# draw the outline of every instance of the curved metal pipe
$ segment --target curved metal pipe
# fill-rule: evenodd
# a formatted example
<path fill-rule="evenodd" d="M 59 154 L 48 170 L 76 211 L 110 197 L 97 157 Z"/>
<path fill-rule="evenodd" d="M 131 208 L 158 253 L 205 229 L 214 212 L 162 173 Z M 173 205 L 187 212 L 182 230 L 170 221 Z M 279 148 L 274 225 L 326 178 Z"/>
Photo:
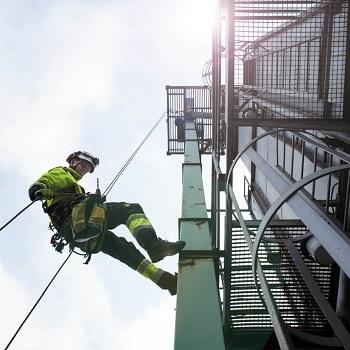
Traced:
<path fill-rule="evenodd" d="M 260 225 L 254 242 L 252 258 L 253 266 L 253 276 L 255 284 L 256 284 L 259 296 L 262 297 L 257 280 L 257 266 L 258 252 L 261 241 L 265 240 L 263 236 L 266 228 L 273 216 L 283 204 L 303 187 L 319 178 L 334 172 L 342 171 L 350 169 L 350 164 L 343 165 L 340 165 L 318 171 L 300 180 L 296 183 L 270 207 Z M 255 138 L 241 150 L 234 160 L 227 174 L 226 189 L 226 193 L 229 193 L 228 189 L 229 187 L 229 180 L 233 170 L 238 161 L 242 156 L 254 143 L 267 136 L 281 132 L 288 132 L 299 131 L 301 129 L 293 128 L 291 129 L 280 129 L 267 132 L 260 135 Z M 313 337 L 313 336 L 303 332 L 296 332 L 292 331 L 296 336 L 317 344 L 326 344 L 330 346 L 336 346 L 337 342 L 339 344 L 338 339 L 334 338 L 320 337 Z M 342 154 L 335 150 L 329 148 L 327 144 L 320 140 L 324 145 L 313 140 L 308 140 L 309 142 L 334 155 L 337 157 L 342 158 Z M 315 135 L 305 131 L 302 132 L 315 138 Z"/>
<path fill-rule="evenodd" d="M 228 191 L 228 186 L 230 177 L 233 170 L 238 161 L 245 152 L 254 144 L 261 139 L 267 136 L 277 133 L 284 132 L 288 132 L 299 131 L 302 129 L 298 128 L 283 128 L 281 129 L 277 129 L 267 132 L 264 133 L 256 137 L 247 144 L 238 154 L 233 161 L 231 166 L 227 174 L 226 187 L 226 194 Z M 320 141 L 324 143 L 326 148 L 328 152 L 337 156 L 337 154 L 332 149 L 327 146 L 327 144 L 320 140 Z M 316 136 L 311 133 L 306 131 L 301 132 L 312 136 L 314 137 Z M 325 150 L 323 146 L 321 147 Z"/>
<path fill-rule="evenodd" d="M 282 195 L 278 198 L 268 210 L 265 215 L 259 226 L 255 241 L 254 242 L 252 258 L 252 263 L 253 277 L 256 284 L 258 287 L 256 275 L 257 255 L 258 250 L 264 233 L 267 226 L 272 218 L 283 204 L 301 189 L 310 183 L 324 176 L 332 173 L 350 169 L 350 164 L 345 164 L 343 165 L 339 165 L 320 170 L 307 176 L 295 183 Z"/>

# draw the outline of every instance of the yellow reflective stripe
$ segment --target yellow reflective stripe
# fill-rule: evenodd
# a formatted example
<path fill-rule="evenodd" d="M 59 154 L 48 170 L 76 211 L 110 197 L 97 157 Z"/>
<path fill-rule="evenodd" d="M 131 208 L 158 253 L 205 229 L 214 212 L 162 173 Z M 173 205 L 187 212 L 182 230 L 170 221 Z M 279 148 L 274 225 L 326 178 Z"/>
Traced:
<path fill-rule="evenodd" d="M 78 233 L 84 230 L 86 226 L 85 223 L 85 205 L 82 203 L 80 203 L 73 208 L 72 213 L 72 223 L 73 229 L 75 233 Z"/>
<path fill-rule="evenodd" d="M 95 204 L 91 213 L 89 220 L 90 223 L 96 223 L 101 225 L 101 227 L 104 223 L 105 219 L 105 208 L 102 207 Z"/>
<path fill-rule="evenodd" d="M 163 270 L 159 269 L 157 266 L 146 259 L 143 259 L 137 268 L 137 271 L 145 277 L 151 279 L 154 283 L 158 282 L 163 272 Z"/>
<path fill-rule="evenodd" d="M 143 218 L 137 218 L 133 220 L 128 223 L 128 227 L 133 236 L 134 235 L 134 231 L 142 226 L 148 226 L 152 227 L 152 226 L 149 220 L 145 217 Z"/>
<path fill-rule="evenodd" d="M 146 214 L 141 213 L 143 214 L 140 213 L 138 214 L 131 214 L 128 218 L 126 222 L 126 226 L 129 226 L 130 223 L 136 219 L 142 218 L 146 218 L 146 219 L 148 218 L 144 215 Z"/>
<path fill-rule="evenodd" d="M 95 236 L 103 232 L 105 228 L 106 210 L 104 206 L 94 203 L 90 214 L 86 213 L 87 205 L 89 199 L 78 204 L 73 208 L 72 213 L 72 226 L 73 238 L 77 241 L 84 237 L 86 238 Z"/>

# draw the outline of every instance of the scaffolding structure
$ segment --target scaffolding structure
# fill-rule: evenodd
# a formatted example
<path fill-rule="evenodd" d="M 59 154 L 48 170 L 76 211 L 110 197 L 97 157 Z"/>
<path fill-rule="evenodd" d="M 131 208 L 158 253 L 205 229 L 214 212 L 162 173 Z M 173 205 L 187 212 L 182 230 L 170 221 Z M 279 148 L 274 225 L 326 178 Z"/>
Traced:
<path fill-rule="evenodd" d="M 350 210 L 349 202 L 350 184 L 350 101 L 349 97 L 350 45 L 349 0 L 227 0 L 218 3 L 213 39 L 213 55 L 203 68 L 204 86 L 167 86 L 168 130 L 168 154 L 184 154 L 183 175 L 183 213 L 179 222 L 181 238 L 189 242 L 180 256 L 175 349 L 350 349 L 350 232 L 349 228 Z M 201 155 L 211 155 L 211 203 L 208 218 L 201 177 Z M 237 177 L 244 177 L 244 196 L 246 204 L 243 209 L 235 191 Z M 244 175 L 236 170 L 241 159 L 248 171 Z"/>

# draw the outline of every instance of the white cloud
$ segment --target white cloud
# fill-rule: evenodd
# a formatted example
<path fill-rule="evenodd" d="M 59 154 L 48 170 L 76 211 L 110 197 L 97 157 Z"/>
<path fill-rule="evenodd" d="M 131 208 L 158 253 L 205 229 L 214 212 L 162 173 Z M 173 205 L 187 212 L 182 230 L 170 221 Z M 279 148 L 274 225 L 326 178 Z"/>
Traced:
<path fill-rule="evenodd" d="M 0 113 L 6 122 L 2 124 L 0 151 L 3 156 L 1 162 L 19 166 L 28 173 L 34 174 L 38 167 L 49 164 L 49 160 L 62 158 L 79 140 L 82 120 L 85 109 L 106 110 L 111 106 L 116 74 L 119 68 L 120 40 L 122 29 L 117 17 L 104 8 L 100 9 L 95 6 L 85 6 L 81 3 L 72 4 L 63 2 L 47 8 L 39 19 L 35 13 L 29 12 L 18 25 L 14 20 L 7 32 L 9 36 L 20 37 L 20 40 L 3 44 L 5 50 L 10 53 L 3 58 L 7 66 L 12 66 L 9 61 L 15 52 L 25 51 L 26 41 L 35 41 L 38 51 L 27 57 L 25 66 L 17 69 L 32 69 L 38 73 L 30 76 L 31 81 L 28 90 L 7 89 L 14 85 L 13 79 L 17 78 L 17 85 L 24 80 L 13 71 L 0 80 L 1 101 Z M 23 23 L 30 23 L 30 32 L 26 34 L 27 27 Z M 19 65 L 20 57 L 16 57 L 13 65 Z M 39 68 L 37 62 L 43 65 Z M 33 156 L 38 160 L 33 162 Z"/>
<path fill-rule="evenodd" d="M 0 324 L 6 325 L 6 327 L 1 327 L 0 340 L 1 347 L 5 346 L 6 339 L 8 343 L 12 336 L 11 328 L 15 329 L 18 325 L 18 320 L 22 315 L 23 309 L 24 311 L 29 301 L 26 291 L 17 279 L 8 274 L 0 263 L 0 272 L 1 290 L 0 305 L 1 315 L 6 315 L 6 320 L 1 320 Z"/>
<path fill-rule="evenodd" d="M 149 307 L 137 318 L 131 321 L 129 327 L 125 329 L 121 335 L 123 344 L 128 344 L 128 350 L 135 350 L 139 349 L 141 344 L 144 344 L 144 349 L 160 349 L 169 350 L 173 348 L 173 338 L 175 318 L 175 314 L 174 305 L 167 300 Z"/>
<path fill-rule="evenodd" d="M 96 176 L 101 177 L 101 188 L 105 187 L 163 110 L 166 103 L 164 85 L 169 84 L 201 83 L 201 64 L 210 57 L 210 37 L 205 41 L 197 29 L 193 36 L 181 17 L 185 12 L 189 1 L 166 2 L 158 0 L 128 2 L 124 1 L 76 1 L 21 2 L 23 1 L 0 2 L 0 22 L 2 29 L 0 36 L 0 114 L 2 125 L 0 132 L 0 179 L 3 185 L 0 190 L 3 201 L 0 217 L 4 221 L 27 203 L 27 186 L 48 168 L 61 164 L 72 150 L 84 148 L 94 152 L 101 157 L 102 162 L 95 174 L 83 180 L 83 184 L 90 191 L 94 189 Z M 14 348 L 19 350 L 72 348 L 79 350 L 115 348 L 129 350 L 138 348 L 167 350 L 173 347 L 175 298 L 115 260 L 99 254 L 86 268 L 78 257 L 70 260 L 17 338 Z M 56 255 L 48 245 L 47 222 L 36 204 L 0 234 L 0 277 L 1 291 L 0 346 L 4 346 L 28 310 L 62 261 L 63 256 Z M 177 235 L 177 219 L 180 215 L 181 158 L 166 158 L 166 133 L 164 122 L 120 180 L 108 200 L 140 202 L 163 238 L 175 239 Z M 160 266 L 171 271 L 176 270 L 176 257 L 160 262 Z M 117 228 L 116 233 L 132 240 L 125 228 Z"/>
<path fill-rule="evenodd" d="M 174 317 L 174 299 L 167 298 L 158 300 L 151 296 L 147 295 L 149 305 L 127 321 L 121 312 L 116 313 L 112 304 L 120 302 L 118 299 L 110 298 L 105 289 L 103 281 L 94 268 L 82 269 L 81 261 L 73 258 L 61 273 L 13 342 L 17 349 L 54 349 L 68 348 L 87 349 L 106 348 L 112 346 L 116 348 L 130 350 L 139 348 L 142 343 L 145 349 L 159 348 L 166 349 L 172 349 L 172 344 Z M 5 346 L 29 309 L 34 303 L 36 296 L 29 293 L 20 282 L 9 275 L 0 265 L 0 279 L 6 287 L 0 300 L 2 315 L 6 315 L 6 325 L 4 319 L 0 321 L 2 331 L 0 335 L 0 346 Z M 128 286 L 118 285 L 118 288 L 125 288 L 123 294 L 128 296 Z M 140 300 L 145 297 L 140 289 L 139 294 Z M 37 290 L 33 294 L 39 294 Z"/>

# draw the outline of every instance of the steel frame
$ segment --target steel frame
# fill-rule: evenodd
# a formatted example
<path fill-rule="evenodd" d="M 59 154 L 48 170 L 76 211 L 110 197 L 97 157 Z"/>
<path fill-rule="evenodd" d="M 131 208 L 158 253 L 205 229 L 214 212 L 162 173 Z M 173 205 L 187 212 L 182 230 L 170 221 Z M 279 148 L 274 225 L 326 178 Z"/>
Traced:
<path fill-rule="evenodd" d="M 175 350 L 195 349 L 194 350 L 212 349 L 225 350 L 224 344 L 219 297 L 217 289 L 217 279 L 214 266 L 214 259 L 218 257 L 213 250 L 205 201 L 201 171 L 201 164 L 194 120 L 189 118 L 185 115 L 186 124 L 185 139 L 185 153 L 183 167 L 183 188 L 182 217 L 179 221 L 180 238 L 186 241 L 186 247 L 180 254 L 176 314 L 175 337 Z"/>
<path fill-rule="evenodd" d="M 345 236 L 342 231 L 333 226 L 328 232 L 328 226 L 325 230 L 320 226 L 327 225 L 332 226 L 329 220 L 320 216 L 321 221 L 320 223 L 310 220 L 310 225 L 306 225 L 310 227 L 315 236 L 317 236 L 330 254 L 346 274 L 350 277 L 350 266 L 348 263 L 350 256 L 350 239 Z M 288 189 L 275 201 L 266 214 L 261 222 L 254 242 L 253 261 L 253 272 L 255 275 L 257 260 L 257 255 L 262 236 L 269 222 L 283 204 L 289 201 L 290 202 L 292 197 L 300 190 L 310 183 L 326 175 L 350 169 L 350 164 L 344 164 L 320 170 L 307 176 L 295 183 L 290 185 Z M 305 214 L 301 216 L 304 222 L 308 221 Z M 311 228 L 316 226 L 321 230 L 318 231 Z M 332 242 L 329 242 L 328 237 L 333 237 Z M 302 201 L 298 201 L 298 205 L 302 205 Z M 310 210 L 306 214 L 311 215 Z M 292 207 L 295 211 L 295 206 Z"/>
<path fill-rule="evenodd" d="M 295 183 L 287 183 L 284 187 L 283 182 L 276 186 L 276 180 L 278 177 L 278 173 L 254 151 L 249 148 L 262 138 L 278 133 L 288 131 L 286 130 L 275 130 L 261 134 L 244 147 L 233 162 L 228 172 L 230 176 L 238 160 L 244 153 L 248 153 L 252 160 L 266 176 L 270 181 L 274 181 L 275 187 L 281 191 L 285 190 L 285 192 L 270 208 L 259 225 L 258 235 L 257 233 L 252 250 L 254 278 L 257 284 L 256 274 L 258 274 L 261 282 L 261 272 L 257 254 L 260 242 L 263 238 L 263 233 L 269 222 L 280 206 L 307 184 L 318 178 L 334 172 L 350 169 L 350 164 L 340 165 L 320 170 L 302 179 Z M 309 275 L 306 273 L 305 281 L 314 288 L 311 291 L 316 295 L 321 308 L 325 313 L 336 333 L 341 340 L 342 345 L 346 348 L 350 348 L 349 335 L 341 322 L 332 310 L 328 303 L 325 304 L 324 298 L 320 297 Z M 325 337 L 316 337 L 296 330 L 295 334 L 300 336 L 304 339 L 321 345 L 338 346 L 338 340 Z M 249 247 L 251 242 L 244 220 L 240 217 L 238 204 L 234 197 L 232 189 L 227 180 L 226 188 L 235 206 L 235 211 L 245 235 Z M 324 235 L 328 237 L 332 236 L 336 242 L 337 238 L 346 240 L 342 243 L 338 242 L 334 245 L 341 249 L 349 250 L 350 246 L 350 241 L 344 237 L 339 229 L 333 226 L 336 232 Z M 347 155 L 342 152 L 330 149 L 326 146 L 299 133 L 298 135 L 321 148 L 344 160 L 349 160 Z M 342 257 L 343 252 L 333 256 L 340 266 L 345 269 L 346 274 L 350 272 L 347 266 L 348 259 Z M 299 217 L 303 218 L 303 214 L 304 210 L 302 204 L 307 198 L 301 198 L 301 200 L 297 200 L 293 209 L 299 208 Z M 293 259 L 298 260 L 297 267 L 303 272 L 306 272 L 294 253 Z M 333 250 L 329 247 L 327 238 L 322 242 L 328 249 L 328 251 L 336 252 L 337 248 Z M 268 287 L 264 280 L 262 287 L 265 298 L 267 293 Z M 279 339 L 281 346 L 281 330 L 278 328 L 276 334 Z M 350 250 L 344 256 L 350 258 Z M 310 226 L 317 221 L 310 220 Z M 309 216 L 310 210 L 304 212 Z M 288 249 L 293 250 L 288 243 Z M 319 230 L 312 230 L 317 234 Z M 272 311 L 273 318 L 276 314 Z M 334 317 L 338 320 L 333 322 Z M 321 214 L 317 212 L 317 216 Z"/>
<path fill-rule="evenodd" d="M 278 128 L 293 129 L 288 131 L 298 132 L 298 130 L 316 130 L 339 131 L 350 131 L 350 125 L 344 120 L 338 118 L 336 123 L 332 120 L 316 118 L 295 118 L 291 119 L 285 118 L 242 118 L 238 119 L 238 115 L 232 112 L 230 119 L 226 110 L 226 120 L 231 122 L 231 128 L 236 127 L 236 130 L 241 127 L 257 127 Z M 226 206 L 231 207 L 233 202 L 235 210 L 234 212 L 236 217 L 239 221 L 249 246 L 250 237 L 241 215 L 231 187 L 229 184 L 232 181 L 231 176 L 235 161 L 230 164 L 227 163 L 227 169 L 226 180 L 227 178 L 226 193 L 230 196 Z M 335 346 L 339 346 L 339 341 L 335 338 L 330 338 L 317 336 L 303 333 L 297 330 L 289 329 L 290 332 L 296 334 L 301 338 L 307 341 L 322 345 Z M 265 172 L 265 176 L 269 179 L 273 178 L 276 174 L 277 170 L 269 171 L 270 166 L 258 156 L 254 150 L 250 149 L 245 153 L 249 155 L 253 165 L 259 167 L 260 172 L 262 167 Z M 282 348 L 288 348 L 291 344 L 286 344 L 284 335 L 285 329 L 279 318 L 279 315 L 274 313 L 273 305 L 269 304 L 271 310 L 271 318 L 274 323 L 277 337 Z M 332 315 L 337 319 L 337 333 L 340 338 L 347 349 L 348 343 L 348 335 L 347 330 L 343 335 L 341 327 L 338 323 L 342 324 L 332 310 Z M 279 174 L 280 190 L 285 191 L 289 185 L 290 187 L 292 182 Z M 234 65 L 232 61 L 226 65 L 227 76 L 234 77 Z M 262 287 L 265 297 L 269 298 L 269 288 L 266 284 Z M 310 201 L 309 198 L 302 194 L 297 194 L 302 197 L 295 202 Z M 347 164 L 346 166 L 333 167 L 330 172 L 348 168 Z M 230 48 L 226 51 L 234 55 L 234 47 L 232 39 Z M 230 2 L 234 4 L 241 4 L 246 2 L 236 0 Z M 318 218 L 321 212 L 316 210 L 314 206 L 315 216 Z M 338 236 L 341 236 L 341 230 L 337 230 L 333 225 L 332 229 L 336 230 Z M 233 26 L 229 18 L 227 21 L 228 27 Z M 234 87 L 231 89 L 231 99 L 234 95 Z M 295 144 L 295 139 L 293 135 L 292 141 L 294 150 Z M 259 159 L 259 165 L 254 164 L 254 160 Z M 230 235 L 230 230 L 226 230 L 226 237 Z M 328 170 L 321 170 L 320 174 L 324 173 L 326 174 Z M 257 261 L 257 271 L 261 268 Z M 212 169 L 216 170 L 220 167 L 217 165 Z M 318 176 L 315 176 L 309 181 L 313 181 Z M 242 20 L 243 18 L 236 17 L 236 20 Z M 251 154 L 255 154 L 255 158 L 253 160 Z M 327 199 L 327 209 L 329 206 L 329 202 Z M 253 145 L 258 140 L 254 139 Z M 226 10 L 230 13 L 230 7 Z M 249 1 L 249 3 L 258 3 L 256 2 Z M 240 158 L 238 153 L 236 159 Z M 287 147 L 284 142 L 284 149 Z M 225 91 L 230 91 L 227 87 Z M 234 138 L 238 135 L 234 133 Z M 259 281 L 261 279 L 259 271 Z M 316 152 L 315 165 L 317 158 Z M 270 135 L 276 132 L 272 131 Z M 258 1 L 261 3 L 266 1 Z M 283 131 L 276 131 L 278 133 Z M 255 240 L 256 243 L 258 236 Z M 301 151 L 304 153 L 304 149 Z M 265 280 L 263 279 L 263 285 Z M 246 151 L 245 149 L 242 153 Z M 303 146 L 304 147 L 305 140 Z"/>
<path fill-rule="evenodd" d="M 349 115 L 349 102 L 345 97 L 343 118 L 331 119 L 310 117 L 305 113 L 296 118 L 286 118 L 277 114 L 262 118 L 239 118 L 239 114 L 251 99 L 239 106 L 240 90 L 235 84 L 235 59 L 237 62 L 234 21 L 253 20 L 295 19 L 300 23 L 321 9 L 307 11 L 306 17 L 285 15 L 281 17 L 277 10 L 275 15 L 260 15 L 272 11 L 258 10 L 260 16 L 240 15 L 249 11 L 241 9 L 241 14 L 234 16 L 235 5 L 264 4 L 290 4 L 291 1 L 249 1 L 231 0 L 226 2 L 222 1 L 216 13 L 217 17 L 213 37 L 212 60 L 207 62 L 203 69 L 203 79 L 213 85 L 205 89 L 211 89 L 212 94 L 211 105 L 212 110 L 192 110 L 180 116 L 185 120 L 186 134 L 184 142 L 185 147 L 171 153 L 185 153 L 185 162 L 183 166 L 184 189 L 183 196 L 183 216 L 179 223 L 181 237 L 187 241 L 188 245 L 180 257 L 179 291 L 178 296 L 175 349 L 185 349 L 224 348 L 221 328 L 220 309 L 218 298 L 219 276 L 222 270 L 218 263 L 220 257 L 225 257 L 224 266 L 224 282 L 223 305 L 229 305 L 230 295 L 228 288 L 232 272 L 228 257 L 231 253 L 232 241 L 232 226 L 238 223 L 241 227 L 253 259 L 253 269 L 255 281 L 269 313 L 281 349 L 293 349 L 294 345 L 291 334 L 312 343 L 322 346 L 350 348 L 350 339 L 349 334 L 321 291 L 296 248 L 296 244 L 314 233 L 346 273 L 350 277 L 350 266 L 346 261 L 350 255 L 350 240 L 313 201 L 315 189 L 310 197 L 303 189 L 306 184 L 315 182 L 317 178 L 350 169 L 350 164 L 332 166 L 332 157 L 329 163 L 330 167 L 317 171 L 318 163 L 318 150 L 322 150 L 347 163 L 350 157 L 346 154 L 332 149 L 299 131 L 314 130 L 344 132 L 350 132 Z M 288 326 L 281 315 L 258 256 L 260 242 L 284 242 L 295 264 L 335 332 L 336 337 L 326 337 L 306 333 Z M 232 172 L 238 160 L 244 154 L 249 156 L 253 171 L 255 167 L 274 184 L 281 196 L 269 209 L 259 224 L 259 228 L 253 244 L 249 223 L 245 221 L 232 188 Z M 276 135 L 277 154 L 280 134 L 291 133 L 292 158 L 296 147 L 296 137 L 303 140 L 301 150 L 303 163 L 307 151 L 305 143 L 315 146 L 314 159 L 314 174 L 304 177 L 304 163 L 300 180 L 294 183 L 293 174 L 294 157 L 290 176 L 286 176 L 280 168 L 274 168 L 253 149 L 257 141 L 265 137 Z M 204 202 L 198 192 L 201 166 L 198 151 L 198 141 L 193 122 L 197 117 L 207 121 L 211 126 L 211 141 L 210 147 L 203 152 L 212 155 L 211 220 L 211 230 L 205 206 L 200 208 L 194 204 Z M 287 202 L 311 231 L 290 239 L 272 239 L 264 236 L 265 229 L 280 206 Z M 225 106 L 226 142 L 226 175 L 220 170 L 221 147 L 219 138 L 223 103 L 222 98 L 223 87 L 221 82 L 222 38 L 221 18 L 223 5 L 226 11 L 226 63 Z M 239 152 L 238 147 L 238 131 L 243 127 L 252 127 L 253 140 Z M 220 214 L 225 210 L 225 252 L 221 251 L 220 231 L 222 231 Z M 220 202 L 221 181 L 226 177 L 226 207 L 222 210 Z M 223 329 L 228 331 L 230 319 L 229 310 L 223 309 Z M 258 127 L 265 128 L 284 128 L 270 131 L 256 137 Z M 195 233 L 199 226 L 204 229 L 204 239 L 199 240 Z M 205 307 L 209 307 L 209 317 L 204 321 L 201 316 Z M 314 1 L 292 1 L 297 4 L 315 4 L 320 2 Z M 332 203 L 329 198 L 330 181 L 326 203 L 327 212 Z M 200 276 L 199 284 L 192 289 L 195 276 Z M 277 30 L 280 32 L 288 30 L 293 23 Z M 345 93 L 350 87 L 348 76 L 344 88 Z M 168 140 L 174 142 L 179 140 L 168 133 Z M 346 48 L 347 53 L 346 62 L 350 59 L 350 50 L 348 44 Z M 347 41 L 349 43 L 350 24 L 348 20 Z M 256 42 L 263 40 L 274 34 L 268 33 Z M 283 152 L 286 152 L 287 142 L 284 136 Z M 195 334 L 191 337 L 192 327 L 195 327 Z M 281 169 L 285 170 L 285 158 Z M 349 194 L 345 204 L 349 206 Z M 199 301 L 197 296 L 204 292 Z M 350 70 L 347 66 L 346 77 Z M 258 275 L 260 284 L 256 283 Z M 237 219 L 232 223 L 233 216 Z M 350 187 L 349 180 L 346 188 Z M 214 330 L 210 329 L 214 323 Z M 209 328 L 209 334 L 205 334 Z"/>
<path fill-rule="evenodd" d="M 350 349 L 350 335 L 348 331 L 340 320 L 336 313 L 327 300 L 307 267 L 292 241 L 288 239 L 284 242 L 297 267 L 301 273 L 313 296 L 325 315 L 329 322 L 337 337 L 339 338 L 340 342 L 336 338 L 332 338 L 331 342 L 336 346 L 343 345 L 345 349 Z M 321 345 L 330 345 L 329 337 L 320 337 L 317 339 L 309 339 L 315 343 L 316 341 Z"/>
<path fill-rule="evenodd" d="M 257 264 L 257 271 L 259 278 L 260 283 L 265 299 L 261 296 L 262 300 L 264 300 L 268 311 L 270 315 L 278 341 L 282 350 L 290 350 L 295 349 L 287 327 L 282 318 L 280 314 L 277 306 L 269 287 L 261 266 L 259 262 Z M 250 251 L 252 254 L 254 246 L 247 228 L 246 224 L 239 207 L 238 203 L 231 186 L 229 184 L 228 193 L 234 207 L 237 218 L 240 224 Z M 258 289 L 259 295 L 261 291 Z"/>
<path fill-rule="evenodd" d="M 233 120 L 233 124 L 239 127 L 247 127 L 251 126 L 273 128 L 292 128 L 302 130 L 312 130 L 335 131 L 341 131 L 350 132 L 350 124 L 346 120 L 338 119 L 335 124 L 332 120 L 316 118 L 295 118 L 291 119 L 287 118 L 263 118 L 265 119 L 257 118 L 241 118 Z"/>

